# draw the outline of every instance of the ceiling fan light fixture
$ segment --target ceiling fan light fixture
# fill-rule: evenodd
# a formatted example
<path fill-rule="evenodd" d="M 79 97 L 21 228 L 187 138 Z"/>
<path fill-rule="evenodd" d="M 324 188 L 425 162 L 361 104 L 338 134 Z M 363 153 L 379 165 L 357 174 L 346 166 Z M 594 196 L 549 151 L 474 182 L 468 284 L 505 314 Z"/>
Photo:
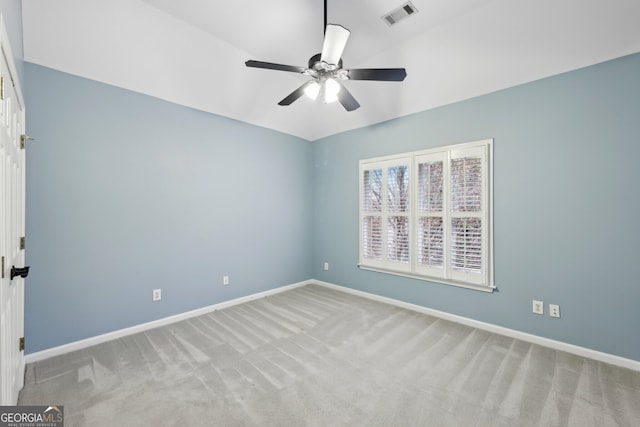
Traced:
<path fill-rule="evenodd" d="M 338 100 L 338 94 L 340 91 L 341 86 L 337 81 L 332 78 L 327 78 L 324 83 L 324 99 L 325 103 L 330 103 L 334 102 Z"/>
<path fill-rule="evenodd" d="M 309 98 L 313 100 L 316 100 L 319 94 L 320 90 L 320 84 L 316 81 L 311 81 L 306 87 L 304 90 L 305 95 Z"/>

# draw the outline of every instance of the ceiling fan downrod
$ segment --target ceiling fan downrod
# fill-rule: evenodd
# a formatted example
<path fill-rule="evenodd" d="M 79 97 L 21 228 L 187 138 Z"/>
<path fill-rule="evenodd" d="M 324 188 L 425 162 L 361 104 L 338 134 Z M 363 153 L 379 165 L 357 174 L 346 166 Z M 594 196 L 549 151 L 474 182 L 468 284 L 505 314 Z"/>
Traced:
<path fill-rule="evenodd" d="M 323 34 L 327 33 L 326 32 L 326 28 L 328 23 L 327 12 L 327 0 L 324 0 L 324 19 Z"/>

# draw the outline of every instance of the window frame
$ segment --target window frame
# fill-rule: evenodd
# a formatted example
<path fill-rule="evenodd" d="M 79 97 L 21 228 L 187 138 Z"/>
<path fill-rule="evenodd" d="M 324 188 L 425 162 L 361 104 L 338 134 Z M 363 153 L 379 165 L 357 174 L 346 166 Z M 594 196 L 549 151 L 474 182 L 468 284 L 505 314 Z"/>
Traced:
<path fill-rule="evenodd" d="M 359 260 L 358 267 L 362 269 L 488 292 L 495 290 L 493 268 L 493 138 L 476 141 L 399 154 L 359 160 L 359 213 Z M 382 199 L 384 205 L 388 196 L 386 190 L 388 169 L 398 165 L 407 165 L 409 169 L 409 261 L 406 266 L 386 259 L 387 233 L 386 221 L 389 215 L 383 206 L 382 217 L 382 258 L 375 260 L 364 257 L 364 218 L 373 214 L 364 210 L 364 176 L 366 170 L 382 169 Z M 419 164 L 442 159 L 442 224 L 443 268 L 426 266 L 418 263 L 418 222 L 421 217 L 440 216 L 436 210 L 428 212 L 419 210 L 418 202 L 419 190 Z M 471 156 L 480 157 L 482 161 L 481 208 L 480 212 L 454 212 L 451 203 L 452 184 L 450 167 L 452 159 Z M 461 217 L 469 218 L 481 217 L 481 251 L 482 257 L 480 273 L 466 273 L 452 268 L 451 253 L 453 244 L 451 235 L 452 219 Z"/>

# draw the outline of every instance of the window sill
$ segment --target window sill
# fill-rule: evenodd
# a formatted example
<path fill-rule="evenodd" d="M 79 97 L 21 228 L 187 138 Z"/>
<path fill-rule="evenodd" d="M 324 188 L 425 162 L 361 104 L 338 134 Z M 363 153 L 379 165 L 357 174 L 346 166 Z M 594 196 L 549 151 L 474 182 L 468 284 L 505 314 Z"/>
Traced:
<path fill-rule="evenodd" d="M 437 278 L 390 270 L 358 264 L 359 269 L 387 274 L 404 277 L 442 284 L 479 291 L 487 293 L 493 293 L 497 288 L 493 286 L 478 285 L 460 282 L 456 282 Z"/>

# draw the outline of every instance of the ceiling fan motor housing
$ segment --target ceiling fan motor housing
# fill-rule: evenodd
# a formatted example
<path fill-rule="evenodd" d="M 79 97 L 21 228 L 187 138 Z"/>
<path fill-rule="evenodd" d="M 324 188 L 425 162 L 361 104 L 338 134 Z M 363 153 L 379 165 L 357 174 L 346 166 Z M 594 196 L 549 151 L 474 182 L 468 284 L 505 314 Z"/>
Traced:
<path fill-rule="evenodd" d="M 308 68 L 317 71 L 321 70 L 326 69 L 322 64 L 321 57 L 321 53 L 317 53 L 319 54 L 314 55 L 309 59 L 308 64 Z M 335 69 L 339 69 L 342 68 L 343 63 L 342 59 L 340 59 Z"/>

